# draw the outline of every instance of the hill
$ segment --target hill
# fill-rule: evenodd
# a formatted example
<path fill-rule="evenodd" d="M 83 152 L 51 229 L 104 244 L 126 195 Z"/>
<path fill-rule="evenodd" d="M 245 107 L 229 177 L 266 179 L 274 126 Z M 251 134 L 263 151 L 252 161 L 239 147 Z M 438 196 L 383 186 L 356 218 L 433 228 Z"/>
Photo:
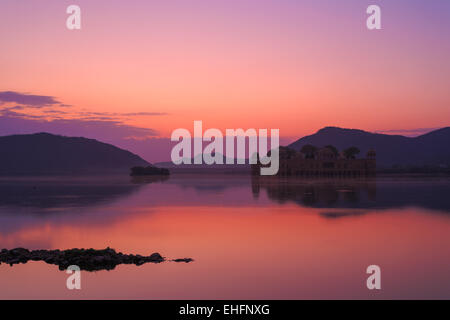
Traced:
<path fill-rule="evenodd" d="M 0 137 L 0 175 L 22 175 L 29 174 L 33 175 L 42 174 L 78 174 L 82 173 L 91 174 L 99 174 L 119 172 L 128 173 L 131 167 L 136 166 L 147 166 L 150 164 L 138 156 L 130 152 L 96 140 L 79 137 L 68 137 L 44 133 L 36 133 L 38 134 L 16 135 L 6 136 Z"/>
<path fill-rule="evenodd" d="M 406 167 L 421 167 L 425 166 L 450 167 L 450 127 L 439 129 L 417 137 L 407 137 L 399 135 L 392 135 L 373 133 L 355 129 L 346 129 L 335 127 L 325 127 L 314 134 L 300 139 L 289 145 L 292 149 L 299 150 L 306 144 L 310 144 L 320 147 L 328 145 L 333 145 L 340 150 L 353 146 L 358 147 L 361 151 L 361 156 L 365 156 L 369 149 L 375 149 L 377 153 L 377 164 L 378 168 L 390 168 L 395 166 Z"/>

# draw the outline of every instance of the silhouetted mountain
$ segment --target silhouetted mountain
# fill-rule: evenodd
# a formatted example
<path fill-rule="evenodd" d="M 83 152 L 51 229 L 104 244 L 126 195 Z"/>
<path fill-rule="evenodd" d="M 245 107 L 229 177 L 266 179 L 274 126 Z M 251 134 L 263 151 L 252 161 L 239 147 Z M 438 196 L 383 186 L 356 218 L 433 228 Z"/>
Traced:
<path fill-rule="evenodd" d="M 128 173 L 130 168 L 134 166 L 147 166 L 150 164 L 138 156 L 130 152 L 96 140 L 78 137 L 67 137 L 45 133 L 38 133 L 27 135 L 16 135 L 0 137 L 0 175 L 6 175 L 29 174 L 33 175 L 40 174 L 70 174 L 77 173 L 98 174 L 118 172 Z"/>
<path fill-rule="evenodd" d="M 377 166 L 380 168 L 388 168 L 394 166 L 410 167 L 437 166 L 450 167 L 450 127 L 443 128 L 414 138 L 397 135 L 378 134 L 354 129 L 344 129 L 336 127 L 326 127 L 312 135 L 304 137 L 288 146 L 299 151 L 305 144 L 310 144 L 320 147 L 328 145 L 333 145 L 340 150 L 353 146 L 358 147 L 361 151 L 360 156 L 364 156 L 369 149 L 375 149 L 377 154 Z"/>

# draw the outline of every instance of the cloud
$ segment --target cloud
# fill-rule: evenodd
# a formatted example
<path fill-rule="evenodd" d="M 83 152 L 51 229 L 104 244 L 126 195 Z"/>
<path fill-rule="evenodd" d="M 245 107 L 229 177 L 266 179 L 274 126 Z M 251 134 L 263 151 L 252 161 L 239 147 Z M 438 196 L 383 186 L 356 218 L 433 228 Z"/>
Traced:
<path fill-rule="evenodd" d="M 10 107 L 12 108 L 8 108 L 0 109 L 0 117 L 20 118 L 29 119 L 41 119 L 42 117 L 43 116 L 36 115 L 26 114 L 19 112 L 13 111 L 16 110 L 21 110 L 21 108 L 15 107 Z"/>
<path fill-rule="evenodd" d="M 21 93 L 10 91 L 4 91 L 0 93 L 0 104 L 7 103 L 15 103 L 32 107 L 41 107 L 57 105 L 62 106 L 66 106 L 61 103 L 51 96 L 35 95 Z"/>
<path fill-rule="evenodd" d="M 135 117 L 163 116 L 168 114 L 164 112 L 130 112 L 126 113 L 110 112 L 95 112 L 88 110 L 81 109 L 77 110 L 70 105 L 61 102 L 57 100 L 53 96 L 35 95 L 27 94 L 11 91 L 0 92 L 0 105 L 6 105 L 0 108 L 0 115 L 12 115 L 18 117 L 30 118 L 31 114 L 35 114 L 37 108 L 41 113 L 46 114 L 47 121 L 50 115 L 57 117 L 65 115 L 70 118 L 76 118 L 84 120 L 106 120 L 123 121 Z M 11 111 L 23 111 L 20 113 L 11 114 Z M 9 105 L 12 103 L 16 103 L 19 105 L 13 106 Z"/>
<path fill-rule="evenodd" d="M 88 118 L 100 118 L 119 119 L 131 117 L 148 116 L 161 116 L 168 115 L 167 113 L 161 112 L 147 112 L 125 113 L 119 113 L 113 112 L 115 113 L 107 112 L 94 112 L 84 111 L 78 113 L 78 116 Z"/>
<path fill-rule="evenodd" d="M 96 139 L 121 146 L 121 142 L 127 142 L 131 139 L 137 139 L 141 141 L 152 138 L 159 137 L 159 132 L 152 128 L 143 128 L 127 124 L 126 121 L 134 117 L 149 116 L 162 116 L 166 114 L 161 112 L 130 112 L 126 113 L 108 112 L 96 112 L 88 110 L 65 105 L 51 96 L 33 95 L 24 94 L 10 91 L 0 92 L 0 135 L 23 134 L 29 134 L 39 132 L 44 132 L 69 136 L 79 136 Z"/>
<path fill-rule="evenodd" d="M 18 105 L 16 106 L 5 108 L 3 109 L 5 110 L 22 110 L 26 107 Z"/>
<path fill-rule="evenodd" d="M 439 127 L 434 127 L 432 128 L 422 128 L 402 129 L 381 130 L 375 131 L 375 133 L 394 134 L 404 135 L 409 136 L 416 136 L 425 134 L 435 130 L 439 129 Z"/>
<path fill-rule="evenodd" d="M 56 114 L 60 115 L 64 114 L 68 114 L 68 112 L 60 110 L 50 109 L 45 109 L 47 110 L 42 110 L 43 113 L 48 114 Z"/>
<path fill-rule="evenodd" d="M 135 117 L 146 116 L 162 116 L 167 114 L 163 112 L 130 112 L 126 113 L 110 112 L 96 112 L 84 109 L 78 109 L 72 106 L 64 104 L 57 100 L 52 96 L 36 95 L 26 94 L 10 91 L 4 91 L 0 93 L 0 105 L 7 103 L 9 104 L 0 107 L 0 134 L 29 133 L 43 131 L 54 133 L 72 135 L 79 135 L 88 137 L 107 136 L 115 138 L 127 139 L 131 137 L 141 139 L 157 136 L 159 132 L 150 128 L 143 128 L 125 124 L 125 122 Z M 16 102 L 18 105 L 9 105 Z"/>
<path fill-rule="evenodd" d="M 133 137 L 137 136 L 143 138 L 153 137 L 159 135 L 158 131 L 150 128 L 141 128 L 125 124 L 118 121 L 106 120 L 65 119 L 60 118 L 51 120 L 46 120 L 38 116 L 28 116 L 24 117 L 13 112 L 9 112 L 0 116 L 0 135 L 21 134 L 26 134 L 40 132 L 45 132 L 70 136 L 81 136 L 91 138 L 125 139 L 129 137 Z"/>
<path fill-rule="evenodd" d="M 161 138 L 158 131 L 152 128 L 144 128 L 126 124 L 135 117 L 156 117 L 168 115 L 164 112 L 128 112 L 124 113 L 114 112 L 98 112 L 72 106 L 59 102 L 53 96 L 32 95 L 8 91 L 0 92 L 0 136 L 15 134 L 28 134 L 42 132 L 68 136 L 78 136 L 95 139 L 112 144 L 139 154 L 149 161 L 166 161 L 170 159 L 171 141 L 167 138 Z"/>
<path fill-rule="evenodd" d="M 136 113 L 124 113 L 121 115 L 126 116 L 157 116 L 168 115 L 167 113 L 155 112 L 140 112 Z"/>
<path fill-rule="evenodd" d="M 46 132 L 59 135 L 91 138 L 120 147 L 135 153 L 141 156 L 148 161 L 152 162 L 165 161 L 169 161 L 172 144 L 169 138 L 161 138 L 157 130 L 150 128 L 142 128 L 124 124 L 118 121 L 104 121 L 73 119 L 56 119 L 48 121 L 41 118 L 35 117 L 25 118 L 21 116 L 17 116 L 12 111 L 7 115 L 0 116 L 0 136 L 15 134 L 30 134 L 40 132 Z"/>

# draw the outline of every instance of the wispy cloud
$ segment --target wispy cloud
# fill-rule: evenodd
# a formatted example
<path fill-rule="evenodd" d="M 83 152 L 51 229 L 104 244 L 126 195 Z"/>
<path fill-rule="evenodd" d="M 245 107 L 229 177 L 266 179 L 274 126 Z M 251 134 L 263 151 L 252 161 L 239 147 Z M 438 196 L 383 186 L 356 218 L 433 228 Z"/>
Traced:
<path fill-rule="evenodd" d="M 65 104 L 59 101 L 53 96 L 29 94 L 22 93 L 11 91 L 0 91 L 0 115 L 11 115 L 17 117 L 23 117 L 25 118 L 36 117 L 37 110 L 47 120 L 52 120 L 52 117 L 60 118 L 62 116 L 84 120 L 88 120 L 123 121 L 131 119 L 135 117 L 144 117 L 163 116 L 168 114 L 164 112 L 130 112 L 126 113 L 110 112 L 96 112 L 88 110 L 75 108 L 71 105 Z M 18 104 L 12 107 L 11 104 Z"/>
<path fill-rule="evenodd" d="M 127 121 L 137 117 L 146 117 L 163 116 L 167 114 L 163 112 L 130 112 L 126 113 L 110 112 L 100 112 L 83 109 L 64 104 L 52 96 L 48 96 L 22 93 L 10 91 L 0 92 L 0 134 L 4 135 L 20 133 L 48 132 L 57 134 L 83 136 L 87 137 L 110 140 L 136 138 L 141 140 L 160 135 L 157 130 L 150 128 L 143 128 L 127 124 Z"/>
<path fill-rule="evenodd" d="M 41 107 L 58 105 L 61 106 L 67 106 L 56 100 L 54 96 L 35 95 L 16 92 L 10 91 L 4 91 L 0 93 L 0 104 L 9 103 L 15 103 L 31 107 Z"/>
<path fill-rule="evenodd" d="M 108 119 L 123 120 L 128 118 L 139 117 L 146 117 L 161 116 L 168 115 L 167 113 L 161 112 L 147 112 L 127 113 L 97 112 L 83 111 L 81 112 L 76 112 L 75 114 L 76 116 L 91 119 Z"/>
<path fill-rule="evenodd" d="M 140 112 L 136 113 L 123 113 L 120 115 L 127 116 L 157 116 L 168 115 L 167 113 L 157 112 Z"/>
<path fill-rule="evenodd" d="M 106 120 L 67 119 L 59 118 L 58 119 L 46 120 L 38 116 L 26 116 L 28 117 L 17 116 L 14 112 L 10 112 L 6 115 L 0 116 L 0 135 L 33 133 L 40 132 L 46 132 L 71 136 L 82 136 L 92 138 L 124 139 L 137 136 L 143 138 L 158 136 L 159 134 L 157 130 L 149 128 L 141 128 L 125 124 L 118 121 Z"/>
<path fill-rule="evenodd" d="M 106 120 L 95 120 L 73 119 L 55 118 L 52 120 L 46 120 L 41 117 L 35 116 L 29 116 L 26 118 L 22 116 L 17 116 L 13 111 L 9 111 L 9 115 L 0 115 L 0 136 L 15 134 L 28 134 L 40 132 L 45 132 L 68 136 L 78 136 L 96 139 L 100 141 L 112 144 L 138 154 L 150 162 L 165 161 L 170 160 L 171 141 L 167 138 L 161 138 L 157 130 L 150 128 L 142 128 L 125 124 L 118 121 Z"/>
<path fill-rule="evenodd" d="M 404 129 L 400 129 L 380 130 L 374 132 L 376 133 L 392 134 L 396 135 L 415 136 L 421 135 L 439 129 L 438 127 L 433 127 L 431 128 L 420 128 Z"/>

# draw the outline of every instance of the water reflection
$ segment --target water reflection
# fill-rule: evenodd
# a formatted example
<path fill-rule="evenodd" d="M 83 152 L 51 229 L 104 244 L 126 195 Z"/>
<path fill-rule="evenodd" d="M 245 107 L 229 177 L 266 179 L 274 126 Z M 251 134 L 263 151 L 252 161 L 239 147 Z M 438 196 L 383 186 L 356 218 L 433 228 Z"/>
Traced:
<path fill-rule="evenodd" d="M 425 178 L 395 177 L 383 177 L 364 179 L 330 179 L 310 180 L 291 178 L 263 177 L 244 175 L 187 175 L 180 174 L 171 176 L 130 177 L 124 176 L 17 179 L 0 179 L 0 214 L 19 214 L 60 215 L 72 212 L 91 211 L 101 208 L 123 206 L 160 207 L 169 206 L 266 206 L 272 204 L 281 205 L 292 203 L 305 207 L 322 208 L 386 209 L 413 206 L 442 211 L 450 212 L 450 182 L 448 178 L 431 177 Z"/>
<path fill-rule="evenodd" d="M 120 205 L 122 201 L 135 195 L 145 187 L 152 183 L 160 183 L 163 179 L 132 179 L 126 176 L 105 176 L 83 177 L 66 176 L 62 177 L 5 178 L 0 178 L 0 235 L 10 234 L 27 228 L 39 226 L 44 227 L 50 223 L 61 226 L 68 225 L 83 225 L 88 228 L 113 223 L 122 218 L 128 211 Z"/>
<path fill-rule="evenodd" d="M 292 202 L 304 207 L 327 208 L 355 208 L 384 209 L 406 207 L 411 206 L 449 212 L 450 208 L 450 184 L 447 178 L 423 178 L 393 177 L 357 179 L 311 180 L 291 179 L 272 177 L 252 177 L 252 191 L 255 198 L 259 198 L 262 192 L 266 193 L 269 199 L 280 204 Z"/>
<path fill-rule="evenodd" d="M 12 210 L 31 209 L 35 212 L 45 213 L 79 207 L 93 207 L 117 200 L 122 197 L 128 196 L 137 191 L 141 186 L 128 183 L 126 180 L 108 176 L 92 178 L 86 177 L 55 177 L 51 178 L 47 177 L 28 179 L 13 178 L 0 180 L 0 207 L 8 207 Z"/>
<path fill-rule="evenodd" d="M 154 176 L 132 176 L 131 179 L 131 183 L 136 184 L 147 184 L 159 182 L 163 182 L 169 180 L 170 176 L 168 175 L 156 175 Z"/>
<path fill-rule="evenodd" d="M 246 175 L 174 175 L 167 179 L 133 179 L 127 176 L 115 177 L 80 177 L 0 180 L 0 248 L 56 249 L 87 248 L 101 249 L 109 247 L 118 251 L 144 255 L 159 252 L 170 259 L 191 256 L 196 262 L 187 264 L 119 265 L 113 272 L 83 273 L 83 280 L 87 284 L 77 298 L 232 299 L 374 298 L 365 286 L 367 266 L 374 263 L 387 269 L 383 277 L 384 288 L 379 298 L 450 298 L 450 251 L 450 214 L 449 198 L 449 179 L 438 178 L 378 177 L 372 180 L 340 180 L 256 179 Z M 75 298 L 66 288 L 66 274 L 42 262 L 31 261 L 26 264 L 0 265 L 0 287 L 9 288 L 0 292 L 0 298 Z M 283 257 L 275 263 L 270 257 Z"/>
<path fill-rule="evenodd" d="M 323 208 L 319 215 L 325 218 L 341 218 L 369 213 L 375 210 L 385 210 L 393 208 L 414 207 L 429 209 L 433 212 L 450 213 L 450 184 L 447 178 L 431 178 L 387 177 L 368 179 L 358 179 L 310 180 L 290 178 L 262 177 L 243 175 L 186 175 L 181 174 L 168 177 L 136 177 L 120 176 L 88 177 L 32 178 L 0 179 L 0 234 L 10 234 L 34 226 L 44 226 L 50 223 L 61 226 L 82 226 L 86 228 L 117 223 L 138 215 L 145 215 L 169 206 L 187 208 L 202 206 L 214 208 L 221 207 L 256 207 L 283 206 L 293 203 L 301 207 L 312 208 Z"/>

